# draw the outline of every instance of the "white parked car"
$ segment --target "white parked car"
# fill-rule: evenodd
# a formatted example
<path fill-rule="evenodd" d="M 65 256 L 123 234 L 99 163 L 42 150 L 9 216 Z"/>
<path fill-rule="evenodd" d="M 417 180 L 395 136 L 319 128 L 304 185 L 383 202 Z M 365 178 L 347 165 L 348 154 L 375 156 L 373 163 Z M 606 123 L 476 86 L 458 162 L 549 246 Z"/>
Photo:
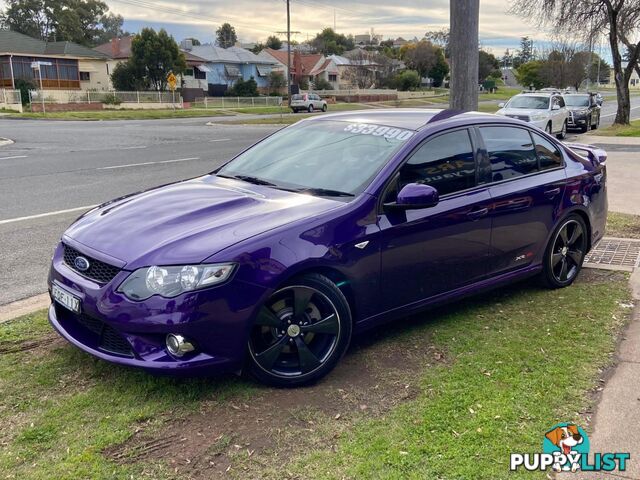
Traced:
<path fill-rule="evenodd" d="M 560 139 L 564 139 L 566 135 L 569 115 L 563 97 L 557 92 L 533 92 L 519 94 L 511 98 L 508 102 L 499 104 L 500 108 L 496 114 L 519 119 L 533 124 L 550 134 L 556 135 Z"/>
<path fill-rule="evenodd" d="M 296 94 L 292 95 L 290 107 L 294 113 L 305 110 L 311 113 L 315 110 L 321 110 L 326 113 L 327 109 L 327 102 L 320 97 L 319 95 L 311 93 L 307 93 L 305 94 Z"/>

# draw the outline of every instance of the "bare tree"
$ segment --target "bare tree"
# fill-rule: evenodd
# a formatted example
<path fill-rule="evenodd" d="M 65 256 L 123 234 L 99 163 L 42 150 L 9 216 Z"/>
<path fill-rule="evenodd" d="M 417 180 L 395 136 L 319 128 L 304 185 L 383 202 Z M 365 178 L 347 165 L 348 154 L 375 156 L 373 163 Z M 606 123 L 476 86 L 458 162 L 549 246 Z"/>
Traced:
<path fill-rule="evenodd" d="M 450 103 L 451 108 L 467 111 L 472 110 L 477 110 L 478 106 L 478 39 L 479 17 L 479 0 L 450 0 L 450 36 L 451 86 Z"/>
<path fill-rule="evenodd" d="M 595 32 L 607 31 L 612 55 L 618 106 L 614 124 L 629 124 L 630 112 L 629 81 L 634 69 L 637 65 L 640 54 L 640 42 L 630 41 L 640 26 L 640 0 L 514 0 L 511 11 L 525 18 L 532 18 L 539 19 L 539 24 L 550 24 L 559 29 L 576 32 L 585 32 L 587 37 L 591 37 Z M 626 44 L 628 52 L 627 65 L 623 67 L 623 61 L 620 44 Z M 585 31 L 585 26 L 591 27 Z"/>

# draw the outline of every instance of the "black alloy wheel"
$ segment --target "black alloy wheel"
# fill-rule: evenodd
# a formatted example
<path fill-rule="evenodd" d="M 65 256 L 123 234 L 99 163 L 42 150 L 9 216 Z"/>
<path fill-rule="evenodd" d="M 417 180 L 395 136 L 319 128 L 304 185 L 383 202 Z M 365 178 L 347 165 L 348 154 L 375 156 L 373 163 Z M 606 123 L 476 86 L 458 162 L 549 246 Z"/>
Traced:
<path fill-rule="evenodd" d="M 562 288 L 571 285 L 576 278 L 581 269 L 587 250 L 588 241 L 587 236 L 588 231 L 582 218 L 576 215 L 572 215 L 561 223 L 554 233 L 546 252 L 543 278 L 548 287 L 555 288 Z"/>
<path fill-rule="evenodd" d="M 341 291 L 326 277 L 315 274 L 309 274 L 301 277 L 291 284 L 276 291 L 260 309 L 250 335 L 248 348 L 251 373 L 260 381 L 277 386 L 289 387 L 303 385 L 317 380 L 333 369 L 348 347 L 351 336 L 352 324 L 349 305 Z"/>

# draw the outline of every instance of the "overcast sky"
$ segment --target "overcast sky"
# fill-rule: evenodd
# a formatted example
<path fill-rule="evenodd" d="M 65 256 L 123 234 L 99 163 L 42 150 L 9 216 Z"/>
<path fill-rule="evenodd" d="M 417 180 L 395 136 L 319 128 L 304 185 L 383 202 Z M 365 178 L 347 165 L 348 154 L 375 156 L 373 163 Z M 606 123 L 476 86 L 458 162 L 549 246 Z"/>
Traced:
<path fill-rule="evenodd" d="M 286 4 L 284 0 L 179 0 L 175 1 L 135 0 L 106 0 L 112 12 L 122 14 L 126 20 L 125 27 L 134 32 L 145 26 L 164 27 L 178 40 L 191 35 L 205 42 L 213 41 L 215 29 L 222 23 L 228 22 L 235 26 L 241 42 L 263 41 L 267 36 L 286 29 Z M 334 11 L 337 31 L 346 34 L 358 34 L 368 32 L 372 28 L 385 38 L 402 36 L 407 39 L 423 36 L 426 31 L 449 26 L 449 0 L 406 1 L 402 0 L 291 0 L 292 30 L 302 32 L 293 37 L 299 41 L 306 40 L 325 27 L 334 25 Z M 534 25 L 507 13 L 508 0 L 480 0 L 480 44 L 500 57 L 506 48 L 517 48 L 520 36 L 527 35 L 542 43 L 548 36 Z"/>

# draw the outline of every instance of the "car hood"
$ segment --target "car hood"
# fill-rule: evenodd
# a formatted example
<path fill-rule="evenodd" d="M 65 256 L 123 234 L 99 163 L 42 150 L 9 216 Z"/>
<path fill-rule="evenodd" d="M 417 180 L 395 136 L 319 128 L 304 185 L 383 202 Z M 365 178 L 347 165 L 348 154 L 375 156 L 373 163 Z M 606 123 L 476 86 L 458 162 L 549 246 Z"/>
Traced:
<path fill-rule="evenodd" d="M 569 111 L 578 111 L 585 110 L 585 111 L 589 110 L 589 107 L 570 106 L 566 106 L 565 108 Z"/>
<path fill-rule="evenodd" d="M 501 108 L 496 114 L 507 116 L 507 115 L 522 116 L 529 116 L 543 114 L 548 114 L 548 110 L 535 109 L 513 108 Z"/>
<path fill-rule="evenodd" d="M 273 189 L 234 180 L 208 175 L 202 177 L 161 187 L 108 203 L 89 212 L 76 221 L 65 233 L 64 238 L 80 244 L 113 259 L 120 260 L 122 268 L 130 269 L 159 264 L 165 265 L 197 263 L 230 246 L 264 232 L 301 219 L 308 218 L 341 206 L 343 202 Z"/>

